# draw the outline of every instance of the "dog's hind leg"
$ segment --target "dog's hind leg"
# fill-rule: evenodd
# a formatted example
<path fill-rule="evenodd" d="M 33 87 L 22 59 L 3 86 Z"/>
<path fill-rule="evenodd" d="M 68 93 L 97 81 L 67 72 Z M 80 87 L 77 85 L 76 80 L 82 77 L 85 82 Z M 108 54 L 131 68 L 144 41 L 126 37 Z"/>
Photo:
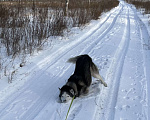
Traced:
<path fill-rule="evenodd" d="M 107 86 L 107 85 L 102 78 L 98 72 L 98 74 L 94 73 L 91 75 L 95 78 L 99 79 L 106 88 Z"/>
<path fill-rule="evenodd" d="M 89 93 L 89 87 L 84 87 L 83 90 L 83 94 L 85 94 L 85 95 Z"/>
<path fill-rule="evenodd" d="M 91 75 L 95 78 L 99 79 L 106 88 L 107 86 L 107 85 L 104 81 L 102 77 L 100 76 L 97 66 L 92 62 L 90 69 L 91 73 Z"/>

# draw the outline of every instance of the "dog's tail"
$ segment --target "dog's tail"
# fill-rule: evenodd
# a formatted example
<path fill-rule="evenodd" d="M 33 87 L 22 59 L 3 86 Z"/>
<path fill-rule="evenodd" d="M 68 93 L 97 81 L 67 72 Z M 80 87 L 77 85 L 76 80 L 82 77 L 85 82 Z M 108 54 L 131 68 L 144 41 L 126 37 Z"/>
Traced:
<path fill-rule="evenodd" d="M 75 64 L 78 58 L 79 58 L 83 55 L 78 55 L 80 56 L 76 56 L 69 59 L 68 60 L 67 62 L 74 63 Z"/>
<path fill-rule="evenodd" d="M 107 85 L 104 81 L 102 77 L 100 76 L 99 71 L 97 67 L 92 61 L 91 57 L 87 55 L 86 56 L 87 56 L 91 59 L 90 62 L 90 69 L 91 75 L 95 78 L 99 79 L 104 86 L 107 87 Z M 85 56 L 86 55 L 81 55 L 68 59 L 67 63 L 68 62 L 73 63 L 75 64 L 77 60 L 81 57 Z"/>
<path fill-rule="evenodd" d="M 99 71 L 96 65 L 92 62 L 90 67 L 91 75 L 95 78 L 99 79 L 106 88 L 107 86 L 107 85 L 104 81 L 102 77 L 100 76 Z"/>

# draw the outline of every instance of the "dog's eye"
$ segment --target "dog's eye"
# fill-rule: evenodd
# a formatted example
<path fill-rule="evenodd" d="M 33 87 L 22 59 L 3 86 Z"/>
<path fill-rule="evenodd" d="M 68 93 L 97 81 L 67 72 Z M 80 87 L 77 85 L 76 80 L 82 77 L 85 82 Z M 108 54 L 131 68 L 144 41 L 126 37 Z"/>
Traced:
<path fill-rule="evenodd" d="M 66 96 L 69 97 L 71 96 Z"/>

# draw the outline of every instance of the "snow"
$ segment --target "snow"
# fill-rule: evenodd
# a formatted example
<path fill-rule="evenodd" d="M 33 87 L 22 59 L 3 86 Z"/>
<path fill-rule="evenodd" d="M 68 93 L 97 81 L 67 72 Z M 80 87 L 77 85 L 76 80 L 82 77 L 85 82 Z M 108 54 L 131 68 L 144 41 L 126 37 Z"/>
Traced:
<path fill-rule="evenodd" d="M 78 28 L 73 28 L 71 32 L 64 38 L 54 38 L 58 40 L 51 43 L 51 48 L 46 47 L 44 50 L 30 57 L 28 61 L 24 67 L 18 69 L 18 71 L 15 75 L 14 80 L 10 85 L 4 80 L 0 80 L 0 120 L 65 120 L 70 103 L 59 103 L 59 91 L 58 87 L 62 87 L 73 72 L 74 70 L 74 64 L 65 62 L 71 57 L 83 54 L 87 54 L 91 56 L 95 64 L 98 66 L 100 74 L 101 74 L 109 87 L 105 87 L 94 78 L 88 94 L 75 99 L 69 113 L 68 120 L 80 120 L 84 119 L 89 120 L 150 120 L 150 75 L 149 77 L 150 69 L 150 29 L 148 28 L 148 24 L 146 16 L 143 16 L 137 11 L 135 7 L 122 1 L 121 0 L 119 6 L 106 13 L 103 14 L 99 20 L 91 21 L 82 31 Z"/>

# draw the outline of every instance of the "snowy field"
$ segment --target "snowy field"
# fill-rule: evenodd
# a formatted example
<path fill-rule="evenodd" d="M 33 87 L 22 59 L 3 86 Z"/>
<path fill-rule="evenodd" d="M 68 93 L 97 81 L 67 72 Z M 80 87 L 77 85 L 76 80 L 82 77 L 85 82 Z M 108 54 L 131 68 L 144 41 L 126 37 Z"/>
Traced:
<path fill-rule="evenodd" d="M 102 15 L 100 20 L 90 22 L 82 31 L 77 28 L 73 28 L 71 32 L 62 41 L 60 37 L 57 43 L 52 43 L 52 48 L 47 48 L 31 57 L 30 58 L 24 67 L 20 68 L 14 77 L 15 80 L 9 85 L 6 80 L 0 80 L 0 120 L 65 120 L 65 119 L 70 103 L 59 103 L 59 91 L 58 87 L 62 87 L 73 72 L 74 70 L 74 64 L 65 62 L 71 57 L 83 54 L 87 54 L 91 56 L 94 62 L 98 67 L 100 73 L 109 87 L 105 87 L 94 78 L 88 94 L 75 99 L 69 113 L 68 120 L 150 120 L 150 35 L 150 30 L 148 27 L 148 23 L 147 18 L 145 18 L 137 11 L 135 7 L 120 0 L 119 6 L 113 9 L 109 12 Z"/>

